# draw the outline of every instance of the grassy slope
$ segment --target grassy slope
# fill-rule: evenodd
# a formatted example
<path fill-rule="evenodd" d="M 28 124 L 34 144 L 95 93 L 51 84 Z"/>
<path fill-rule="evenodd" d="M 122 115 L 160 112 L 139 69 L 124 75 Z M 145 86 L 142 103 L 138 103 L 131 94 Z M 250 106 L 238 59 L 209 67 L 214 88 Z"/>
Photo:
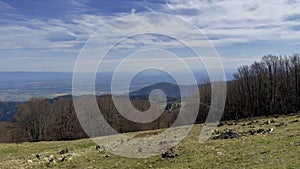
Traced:
<path fill-rule="evenodd" d="M 52 154 L 57 158 L 60 156 L 58 151 L 67 148 L 79 155 L 72 156 L 72 160 L 64 162 L 56 162 L 52 168 L 300 168 L 300 122 L 292 123 L 290 122 L 299 117 L 293 116 L 288 117 L 281 117 L 277 118 L 275 123 L 259 126 L 268 120 L 272 120 L 272 118 L 257 119 L 259 122 L 254 124 L 255 128 L 274 128 L 274 132 L 265 135 L 261 134 L 253 135 L 248 135 L 238 139 L 222 140 L 210 140 L 203 144 L 198 143 L 199 134 L 202 126 L 196 124 L 187 138 L 177 146 L 180 156 L 172 159 L 163 159 L 158 156 L 145 159 L 133 159 L 125 158 L 110 154 L 110 158 L 104 156 L 109 153 L 104 152 L 100 153 L 95 150 L 95 143 L 87 139 L 73 141 L 57 142 L 24 143 L 20 144 L 0 144 L 0 168 L 47 168 L 47 162 L 42 160 L 37 160 L 34 154 L 39 153 L 45 156 Z M 244 121 L 234 125 L 224 125 L 217 130 L 233 129 L 239 132 L 246 132 L 250 130 L 249 125 L 242 126 L 242 124 L 246 124 L 250 121 Z M 281 122 L 285 122 L 286 126 L 275 127 Z M 142 132 L 129 134 L 138 135 Z"/>

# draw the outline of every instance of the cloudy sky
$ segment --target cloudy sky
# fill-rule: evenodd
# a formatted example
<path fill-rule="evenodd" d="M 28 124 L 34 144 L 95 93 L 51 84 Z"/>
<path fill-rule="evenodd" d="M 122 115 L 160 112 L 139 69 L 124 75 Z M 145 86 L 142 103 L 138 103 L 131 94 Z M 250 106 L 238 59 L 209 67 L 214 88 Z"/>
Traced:
<path fill-rule="evenodd" d="M 178 35 L 179 39 L 188 37 L 191 47 L 200 48 L 203 44 L 203 37 L 196 36 L 196 32 L 190 31 L 180 22 L 169 23 L 165 18 L 145 18 L 138 14 L 145 12 L 156 12 L 170 14 L 182 19 L 196 26 L 210 41 L 215 47 L 221 58 L 225 68 L 235 68 L 242 64 L 248 64 L 267 54 L 288 55 L 299 52 L 300 42 L 300 0 L 294 0 L 253 0 L 249 1 L 239 0 L 160 0 L 153 1 L 145 0 L 39 0 L 0 0 L 0 71 L 60 71 L 69 72 L 73 71 L 76 60 L 82 48 L 88 39 L 104 26 L 118 18 L 130 15 L 132 23 L 125 25 L 121 28 L 117 25 L 106 33 L 110 35 L 102 38 L 97 47 L 104 47 L 113 41 L 128 33 L 128 30 L 135 31 L 139 26 L 152 27 L 168 24 L 168 31 Z M 122 44 L 114 48 L 107 58 L 105 72 L 115 68 L 108 65 L 118 63 L 122 57 L 128 55 L 133 52 L 133 48 L 144 48 L 155 44 L 164 49 L 173 49 L 169 51 L 181 55 L 191 62 L 190 54 L 185 49 L 177 46 L 176 40 L 169 37 L 145 34 L 129 38 Z M 140 52 L 144 59 L 134 58 L 132 62 L 141 64 L 155 60 L 161 64 L 170 63 L 174 60 L 169 54 L 153 52 Z M 160 54 L 166 54 L 165 58 L 160 58 Z M 203 56 L 210 57 L 204 51 Z"/>

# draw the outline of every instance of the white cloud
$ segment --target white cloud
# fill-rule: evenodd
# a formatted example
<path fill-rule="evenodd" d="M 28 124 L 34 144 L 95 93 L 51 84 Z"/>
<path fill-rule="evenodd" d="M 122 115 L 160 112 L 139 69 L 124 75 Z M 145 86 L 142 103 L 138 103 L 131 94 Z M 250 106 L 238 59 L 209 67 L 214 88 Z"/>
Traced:
<path fill-rule="evenodd" d="M 288 17 L 292 16 L 299 15 L 299 11 L 300 1 L 282 0 L 272 1 L 274 0 L 264 0 L 266 1 L 256 0 L 249 1 L 235 0 L 226 1 L 220 0 L 169 0 L 165 7 L 166 11 L 176 14 L 184 18 L 202 28 L 203 32 L 214 39 L 220 39 L 218 40 L 213 40 L 215 45 L 223 45 L 244 42 L 249 42 L 257 40 L 264 40 L 268 41 L 281 40 L 292 41 L 300 39 L 298 32 L 291 30 L 291 27 L 300 24 L 300 20 L 287 20 Z M 189 11 L 195 11 L 190 14 Z"/>
<path fill-rule="evenodd" d="M 259 41 L 281 41 L 285 43 L 293 45 L 298 44 L 300 37 L 300 31 L 292 28 L 300 25 L 300 11 L 297 9 L 300 5 L 300 1 L 292 0 L 279 0 L 275 1 L 269 0 L 262 1 L 258 0 L 247 1 L 237 0 L 168 0 L 158 12 L 164 12 L 177 15 L 195 25 L 210 38 L 214 45 L 221 46 Z M 65 19 L 37 18 L 32 18 L 19 14 L 12 6 L 0 1 L 0 6 L 1 14 L 6 13 L 0 18 L 1 28 L 0 26 L 1 59 L 6 59 L 3 57 L 11 57 L 29 60 L 37 57 L 45 57 L 52 58 L 55 62 L 54 56 L 67 56 L 73 59 L 70 63 L 73 63 L 77 56 L 80 49 L 86 41 L 96 31 L 108 22 L 128 14 L 124 13 L 116 13 L 110 16 L 97 14 L 81 15 L 67 15 Z M 191 30 L 189 26 L 185 25 L 182 21 L 171 20 L 167 17 L 147 17 L 139 15 L 135 10 L 128 11 L 132 13 L 132 17 L 125 22 L 117 22 L 109 27 L 102 38 L 97 40 L 97 47 L 106 47 L 110 44 L 135 32 L 140 32 L 145 29 L 159 30 L 162 34 L 165 33 L 176 35 L 176 38 L 187 41 L 190 46 L 197 47 L 210 47 L 204 36 L 199 36 L 199 32 Z M 126 43 L 118 45 L 115 49 L 119 51 L 150 46 L 155 46 L 161 48 L 173 49 L 181 45 L 175 40 L 166 40 L 150 35 L 145 35 L 132 38 L 126 40 Z M 79 1 L 69 1 L 81 8 L 85 8 L 82 2 L 86 0 Z M 235 58 L 236 62 L 247 62 L 249 61 L 239 59 Z M 229 63 L 234 61 L 232 60 L 224 59 Z"/>

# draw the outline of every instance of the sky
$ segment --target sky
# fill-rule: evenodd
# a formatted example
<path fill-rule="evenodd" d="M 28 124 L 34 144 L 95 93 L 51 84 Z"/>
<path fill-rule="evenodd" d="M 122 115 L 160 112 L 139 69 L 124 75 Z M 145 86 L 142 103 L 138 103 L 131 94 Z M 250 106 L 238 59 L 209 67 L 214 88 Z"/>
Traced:
<path fill-rule="evenodd" d="M 178 35 L 174 38 L 163 35 L 149 34 L 143 34 L 130 37 L 119 43 L 109 52 L 101 67 L 102 71 L 112 71 L 125 58 L 133 53 L 139 53 L 139 56 L 132 59 L 128 70 L 134 69 L 134 65 L 152 62 L 176 69 L 176 60 L 169 54 L 152 50 L 144 52 L 146 48 L 158 47 L 178 55 L 192 67 L 199 66 L 194 62 L 192 53 L 180 45 L 177 40 L 184 40 L 192 47 L 203 51 L 202 55 L 207 61 L 211 59 L 210 53 L 205 50 L 213 45 L 220 57 L 225 68 L 236 68 L 241 65 L 248 64 L 258 60 L 263 56 L 268 54 L 285 55 L 291 55 L 299 52 L 300 42 L 300 13 L 299 8 L 300 0 L 253 0 L 249 1 L 239 0 L 151 0 L 59 0 L 28 0 L 24 1 L 18 0 L 0 0 L 0 71 L 41 71 L 72 72 L 77 59 L 88 40 L 102 31 L 101 38 L 94 38 L 94 45 L 98 48 L 104 49 L 113 43 L 123 38 L 130 33 L 147 28 L 152 28 L 163 33 Z M 202 34 L 193 30 L 187 25 L 180 21 L 173 20 L 167 17 L 157 17 L 157 15 L 149 15 L 150 12 L 169 14 L 195 26 Z M 128 15 L 131 16 L 120 23 L 110 25 L 108 24 Z M 208 42 L 203 40 L 207 36 L 210 45 L 206 46 Z M 96 62 L 91 60 L 86 63 L 87 68 L 89 62 Z M 145 11 L 148 15 L 144 16 Z"/>

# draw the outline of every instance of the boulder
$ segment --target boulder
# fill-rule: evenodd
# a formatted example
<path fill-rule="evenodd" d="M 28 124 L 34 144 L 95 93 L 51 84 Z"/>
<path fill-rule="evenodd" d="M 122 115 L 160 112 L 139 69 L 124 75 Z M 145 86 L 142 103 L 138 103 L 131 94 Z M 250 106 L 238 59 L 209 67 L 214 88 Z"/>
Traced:
<path fill-rule="evenodd" d="M 60 154 L 64 154 L 69 153 L 69 150 L 68 149 L 64 149 L 60 151 Z"/>

